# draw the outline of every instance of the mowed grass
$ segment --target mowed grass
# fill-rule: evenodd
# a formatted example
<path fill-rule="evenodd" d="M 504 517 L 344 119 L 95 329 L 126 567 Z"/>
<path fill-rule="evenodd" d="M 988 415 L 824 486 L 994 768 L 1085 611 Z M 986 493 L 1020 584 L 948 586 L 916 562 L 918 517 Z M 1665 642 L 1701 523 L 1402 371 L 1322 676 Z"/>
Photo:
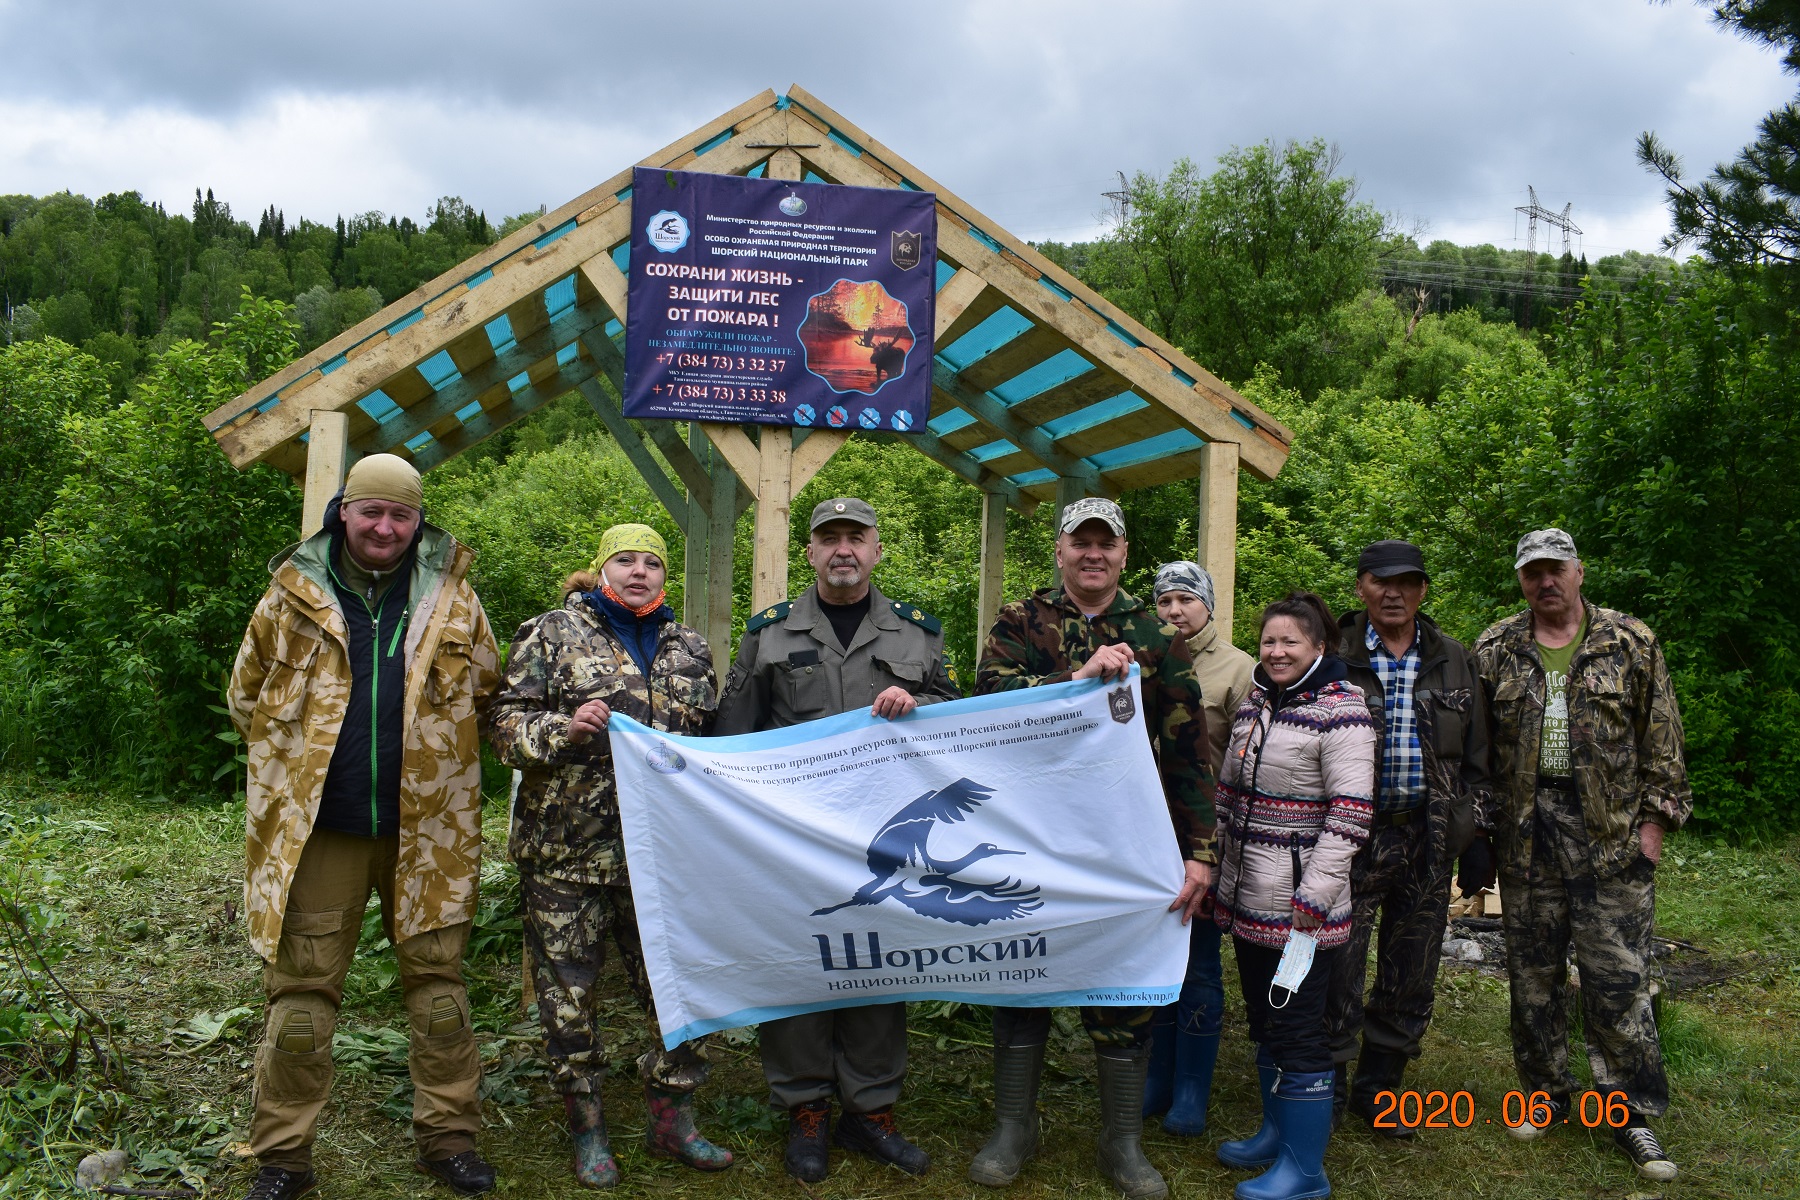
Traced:
<path fill-rule="evenodd" d="M 1338 1197 L 1800 1197 L 1800 932 L 1800 842 L 1732 849 L 1688 835 L 1672 839 L 1660 879 L 1660 932 L 1705 948 L 1686 957 L 1730 978 L 1669 993 L 1661 1011 L 1675 1102 L 1659 1129 L 1683 1175 L 1664 1189 L 1638 1179 L 1603 1132 L 1572 1126 L 1528 1146 L 1511 1140 L 1500 1122 L 1504 1094 L 1513 1087 L 1505 981 L 1466 967 L 1445 967 L 1436 1020 L 1408 1086 L 1472 1094 L 1474 1125 L 1424 1133 L 1407 1145 L 1375 1140 L 1354 1118 L 1332 1142 L 1327 1164 Z M 260 1034 L 259 962 L 245 944 L 242 904 L 242 807 L 161 804 L 57 791 L 17 778 L 0 781 L 0 808 L 10 828 L 36 831 L 53 856 L 51 897 L 68 915 L 60 975 L 112 1021 L 135 1072 L 128 1098 L 111 1102 L 79 1087 L 34 1115 L 11 1103 L 4 1119 L 51 1129 L 0 1184 L 0 1197 L 65 1196 L 84 1152 L 123 1144 L 140 1164 L 184 1167 L 209 1195 L 241 1195 L 253 1172 L 239 1152 L 248 1125 L 252 1059 Z M 645 1156 L 633 1059 L 648 1044 L 641 1018 L 616 977 L 604 1008 L 614 1071 L 605 1097 L 627 1196 L 764 1197 L 993 1196 L 962 1175 L 991 1126 L 992 1098 L 985 1013 L 954 1005 L 914 1005 L 911 1072 L 901 1110 L 902 1127 L 934 1156 L 934 1170 L 922 1180 L 836 1154 L 829 1181 L 807 1189 L 781 1170 L 783 1120 L 769 1110 L 752 1038 L 720 1044 L 713 1081 L 700 1095 L 704 1130 L 739 1155 L 733 1170 L 709 1177 Z M 516 937 L 504 912 L 509 879 L 499 863 L 504 812 L 489 812 L 489 912 L 468 972 L 490 1090 L 482 1148 L 501 1173 L 497 1196 L 576 1197 L 560 1105 L 546 1087 L 534 1028 L 521 1022 Z M 402 1012 L 391 960 L 370 936 L 352 975 L 338 1032 L 339 1072 L 316 1150 L 325 1199 L 452 1193 L 412 1171 Z M 1097 1116 L 1091 1051 L 1072 1013 L 1059 1013 L 1042 1098 L 1044 1149 L 1007 1194 L 1018 1197 L 1111 1196 L 1091 1162 Z M 1227 1196 L 1243 1174 L 1217 1164 L 1216 1142 L 1251 1131 L 1259 1113 L 1241 1007 L 1227 950 L 1227 1022 L 1207 1136 L 1180 1140 L 1149 1126 L 1146 1149 L 1179 1196 Z"/>

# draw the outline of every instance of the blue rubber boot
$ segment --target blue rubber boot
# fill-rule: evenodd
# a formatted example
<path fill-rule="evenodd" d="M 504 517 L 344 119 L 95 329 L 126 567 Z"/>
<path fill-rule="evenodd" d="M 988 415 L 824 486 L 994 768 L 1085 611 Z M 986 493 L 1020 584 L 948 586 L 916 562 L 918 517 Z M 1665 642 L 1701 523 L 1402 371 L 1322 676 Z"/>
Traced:
<path fill-rule="evenodd" d="M 1258 1048 L 1257 1068 L 1262 1106 L 1262 1123 L 1258 1131 L 1247 1138 L 1222 1142 L 1217 1151 L 1217 1156 L 1224 1165 L 1239 1168 L 1249 1168 L 1267 1166 L 1275 1162 L 1279 1154 L 1281 1134 L 1278 1109 L 1274 1093 L 1279 1073 L 1273 1062 L 1272 1054 L 1265 1048 Z"/>
<path fill-rule="evenodd" d="M 1190 1032 L 1187 1021 L 1178 1018 L 1175 1035 L 1173 1100 L 1162 1122 L 1163 1131 L 1189 1137 L 1202 1135 L 1207 1129 L 1207 1112 L 1220 1038 L 1219 1033 L 1201 1034 Z"/>
<path fill-rule="evenodd" d="M 1143 1115 L 1147 1117 L 1159 1115 L 1168 1111 L 1173 1101 L 1176 1060 L 1176 1004 L 1156 1008 L 1153 1018 L 1150 1043 L 1149 1064 L 1143 1099 Z"/>
<path fill-rule="evenodd" d="M 1281 1147 L 1276 1161 L 1263 1175 L 1239 1183 L 1235 1189 L 1236 1200 L 1317 1200 L 1331 1194 L 1323 1163 L 1326 1147 L 1331 1135 L 1333 1072 L 1283 1073 L 1276 1090 Z"/>

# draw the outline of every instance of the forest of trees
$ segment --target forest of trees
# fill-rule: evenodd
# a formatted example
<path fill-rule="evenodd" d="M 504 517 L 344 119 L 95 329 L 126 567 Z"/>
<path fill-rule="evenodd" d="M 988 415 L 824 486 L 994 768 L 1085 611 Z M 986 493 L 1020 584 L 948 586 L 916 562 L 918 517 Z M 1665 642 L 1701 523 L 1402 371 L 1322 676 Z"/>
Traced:
<path fill-rule="evenodd" d="M 1431 612 L 1463 639 L 1520 605 L 1509 552 L 1521 531 L 1555 523 L 1571 531 L 1588 562 L 1590 597 L 1645 618 L 1663 636 L 1681 697 L 1700 822 L 1743 833 L 1791 819 L 1800 795 L 1800 555 L 1800 428 L 1792 182 L 1771 169 L 1760 145 L 1791 127 L 1778 111 L 1742 158 L 1700 184 L 1684 182 L 1679 160 L 1647 134 L 1639 156 L 1668 181 L 1678 234 L 1706 251 L 1690 261 L 1636 254 L 1587 262 L 1411 239 L 1392 231 L 1323 142 L 1264 143 L 1131 180 L 1123 218 L 1104 239 L 1041 249 L 1296 429 L 1292 458 L 1276 480 L 1241 487 L 1236 640 L 1250 645 L 1259 606 L 1297 585 L 1349 605 L 1356 552 L 1369 540 L 1402 535 L 1422 545 L 1432 570 Z M 326 226 L 265 208 L 253 227 L 207 191 L 183 215 L 126 195 L 0 197 L 0 751 L 0 766 L 123 786 L 173 799 L 234 788 L 238 752 L 219 697 L 246 618 L 299 519 L 297 487 L 266 468 L 235 472 L 197 420 L 225 399 L 537 214 L 495 224 L 455 197 L 437 201 L 421 222 L 371 212 Z M 568 396 L 427 476 L 429 515 L 477 548 L 477 586 L 501 631 L 555 602 L 556 581 L 588 559 L 600 529 L 626 518 L 661 528 L 679 561 L 680 534 L 580 397 Z M 882 588 L 941 615 L 958 665 L 973 666 L 978 493 L 907 447 L 851 441 L 795 504 L 852 491 L 883 513 Z M 1193 554 L 1197 493 L 1192 480 L 1130 494 L 1128 588 L 1143 589 L 1159 562 Z M 1012 596 L 1050 580 L 1049 505 L 1032 518 L 1010 516 L 1006 588 Z M 748 578 L 750 520 L 739 523 L 739 578 Z"/>

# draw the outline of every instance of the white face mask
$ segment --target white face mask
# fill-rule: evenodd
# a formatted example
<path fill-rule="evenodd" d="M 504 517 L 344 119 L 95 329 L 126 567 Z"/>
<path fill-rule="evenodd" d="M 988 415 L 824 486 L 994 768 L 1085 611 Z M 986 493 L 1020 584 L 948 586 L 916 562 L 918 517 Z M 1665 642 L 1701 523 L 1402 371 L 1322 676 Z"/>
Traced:
<path fill-rule="evenodd" d="M 1271 980 L 1268 997 L 1271 1008 L 1283 1008 L 1289 1003 L 1310 972 L 1317 946 L 1317 939 L 1311 934 L 1296 929 L 1291 930 L 1276 972 Z M 1278 987 L 1288 992 L 1288 996 L 1278 1005 L 1274 1000 L 1274 991 Z"/>

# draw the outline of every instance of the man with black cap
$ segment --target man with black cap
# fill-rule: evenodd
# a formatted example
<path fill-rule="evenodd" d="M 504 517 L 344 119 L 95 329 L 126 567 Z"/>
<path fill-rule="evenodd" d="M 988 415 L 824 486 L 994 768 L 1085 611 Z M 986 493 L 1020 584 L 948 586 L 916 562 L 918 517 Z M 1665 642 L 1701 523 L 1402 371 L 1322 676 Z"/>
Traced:
<path fill-rule="evenodd" d="M 496 1174 L 474 1146 L 482 1121 L 481 1072 L 461 962 L 475 914 L 481 843 L 479 720 L 499 688 L 497 645 L 468 575 L 474 552 L 423 519 L 421 475 L 409 462 L 388 453 L 357 460 L 325 512 L 324 528 L 272 563 L 273 579 L 250 621 L 231 676 L 227 703 L 248 752 L 246 910 L 252 947 L 262 959 L 267 1005 L 248 1142 L 261 1168 L 246 1200 L 291 1200 L 317 1187 L 312 1163 L 316 1124 L 330 1097 L 333 1030 L 371 891 L 380 897 L 383 930 L 393 944 L 408 1021 L 417 1167 L 466 1195 L 492 1189 Z"/>
<path fill-rule="evenodd" d="M 1485 839 L 1475 839 L 1477 814 L 1485 814 L 1491 792 L 1486 704 L 1474 656 L 1419 610 L 1430 586 L 1421 551 L 1409 541 L 1387 540 L 1370 544 L 1359 556 L 1356 591 L 1366 608 L 1344 614 L 1340 654 L 1383 734 L 1377 744 L 1376 809 L 1370 837 L 1352 861 L 1352 938 L 1337 960 L 1327 999 L 1327 1024 L 1337 1068 L 1336 1104 L 1340 1116 L 1346 1104 L 1382 1135 L 1409 1138 L 1414 1131 L 1397 1118 L 1376 1127 L 1376 1094 L 1400 1089 L 1406 1063 L 1417 1055 L 1431 1017 L 1453 865 L 1463 855 L 1461 881 L 1466 895 L 1485 885 L 1490 870 Z M 1364 1002 L 1368 944 L 1379 920 L 1375 984 Z"/>
<path fill-rule="evenodd" d="M 883 553 L 874 510 L 863 499 L 839 497 L 821 502 L 812 512 L 806 556 L 818 579 L 797 598 L 767 607 L 750 617 L 720 703 L 713 732 L 722 735 L 774 729 L 866 707 L 878 718 L 899 718 L 919 705 L 961 696 L 946 664 L 940 621 L 915 606 L 886 598 L 870 581 Z M 827 1130 L 834 1093 L 844 1109 L 835 1131 L 838 1144 L 918 1176 L 929 1170 L 929 1155 L 899 1134 L 893 1115 L 906 1067 L 906 1005 L 896 1002 L 831 1010 L 762 1022 L 759 1033 L 764 1068 L 774 1102 L 790 1115 L 785 1164 L 788 1173 L 807 1184 L 823 1181 L 828 1173 Z"/>

